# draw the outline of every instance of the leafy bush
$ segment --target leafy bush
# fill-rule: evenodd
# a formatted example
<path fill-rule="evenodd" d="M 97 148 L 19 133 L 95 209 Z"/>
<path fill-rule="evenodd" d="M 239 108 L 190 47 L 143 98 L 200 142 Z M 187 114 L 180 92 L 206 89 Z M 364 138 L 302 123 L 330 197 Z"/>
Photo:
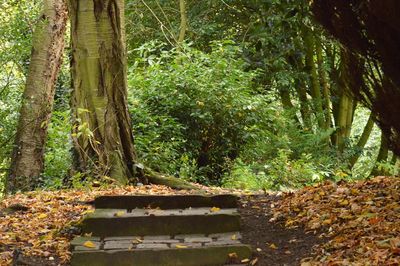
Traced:
<path fill-rule="evenodd" d="M 130 94 L 129 98 L 138 152 L 144 163 L 157 170 L 203 183 L 223 184 L 232 187 L 255 189 L 259 188 L 276 189 L 306 185 L 327 178 L 336 178 L 336 173 L 342 172 L 343 164 L 337 157 L 335 151 L 326 144 L 332 131 L 313 132 L 299 129 L 298 125 L 293 123 L 292 114 L 283 110 L 273 94 L 262 92 L 260 88 L 254 87 L 253 80 L 259 76 L 259 71 L 246 71 L 246 63 L 238 57 L 240 49 L 231 42 L 213 43 L 213 50 L 208 54 L 186 46 L 181 49 L 166 50 L 162 44 L 153 42 L 144 45 L 136 50 L 138 57 L 135 66 L 131 68 L 129 76 Z"/>
<path fill-rule="evenodd" d="M 271 112 L 264 96 L 256 93 L 252 81 L 259 73 L 255 71 L 245 72 L 246 63 L 238 57 L 240 49 L 231 42 L 223 43 L 214 43 L 212 52 L 208 54 L 186 46 L 181 50 L 174 49 L 169 51 L 164 50 L 162 45 L 152 43 L 144 45 L 137 50 L 140 57 L 136 66 L 130 69 L 130 101 L 138 103 L 138 106 L 132 108 L 134 123 L 136 128 L 138 149 L 142 157 L 149 159 L 165 156 L 176 160 L 179 156 L 165 154 L 170 152 L 180 151 L 188 156 L 191 165 L 198 165 L 198 175 L 217 183 L 225 168 L 225 161 L 237 158 L 245 144 L 251 141 L 268 126 L 268 116 Z M 154 141 L 161 145 L 158 155 L 148 150 L 157 148 Z M 172 151 L 169 147 L 173 144 L 172 138 L 179 142 Z M 150 128 L 155 120 L 160 128 Z M 147 111 L 147 122 L 143 114 L 143 109 Z M 168 134 L 158 134 L 161 129 Z M 155 158 L 153 165 L 160 164 Z M 167 125 L 172 128 L 162 128 Z"/>

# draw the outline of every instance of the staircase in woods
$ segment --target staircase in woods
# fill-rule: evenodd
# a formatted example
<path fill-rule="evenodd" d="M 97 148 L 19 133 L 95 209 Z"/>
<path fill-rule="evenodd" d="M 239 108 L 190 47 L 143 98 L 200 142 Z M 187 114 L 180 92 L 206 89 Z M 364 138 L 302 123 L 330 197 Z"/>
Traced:
<path fill-rule="evenodd" d="M 240 243 L 240 217 L 237 211 L 238 198 L 233 195 L 217 195 L 213 196 L 191 195 L 172 195 L 170 196 L 103 196 L 95 199 L 95 211 L 86 215 L 81 225 L 85 236 L 77 237 L 71 242 L 72 250 L 71 266 L 164 266 L 194 265 L 198 266 L 239 265 L 251 258 L 251 247 Z"/>

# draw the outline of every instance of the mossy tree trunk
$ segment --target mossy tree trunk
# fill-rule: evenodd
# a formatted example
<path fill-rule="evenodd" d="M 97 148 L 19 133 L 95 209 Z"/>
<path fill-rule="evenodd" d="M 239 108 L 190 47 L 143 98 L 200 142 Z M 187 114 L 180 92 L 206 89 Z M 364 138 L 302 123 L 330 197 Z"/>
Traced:
<path fill-rule="evenodd" d="M 29 69 L 26 84 L 22 99 L 22 103 L 15 141 L 15 144 L 11 160 L 11 164 L 6 187 L 7 192 L 11 193 L 19 190 L 24 191 L 33 189 L 37 183 L 37 179 L 43 171 L 44 165 L 44 152 L 48 126 L 51 116 L 53 105 L 55 89 L 55 84 L 60 67 L 64 48 L 64 36 L 66 28 L 66 23 L 68 15 L 66 3 L 62 0 L 43 0 L 43 10 L 35 30 L 33 37 L 33 44 Z"/>
<path fill-rule="evenodd" d="M 322 103 L 321 90 L 318 72 L 314 59 L 315 51 L 315 38 L 311 29 L 304 27 L 303 30 L 303 36 L 305 48 L 306 49 L 305 54 L 305 62 L 307 71 L 310 76 L 310 93 L 312 97 L 314 104 L 314 112 L 316 116 L 319 128 L 323 129 L 325 124 L 324 117 L 324 112 Z"/>
<path fill-rule="evenodd" d="M 71 65 L 72 69 L 73 91 L 71 103 L 73 108 L 74 125 L 73 130 L 73 137 L 76 154 L 76 167 L 78 171 L 87 172 L 95 176 L 109 176 L 123 184 L 139 179 L 145 183 L 142 167 L 138 167 L 134 146 L 130 115 L 127 108 L 127 90 L 125 33 L 124 0 L 70 0 L 71 33 L 72 37 L 73 57 Z"/>

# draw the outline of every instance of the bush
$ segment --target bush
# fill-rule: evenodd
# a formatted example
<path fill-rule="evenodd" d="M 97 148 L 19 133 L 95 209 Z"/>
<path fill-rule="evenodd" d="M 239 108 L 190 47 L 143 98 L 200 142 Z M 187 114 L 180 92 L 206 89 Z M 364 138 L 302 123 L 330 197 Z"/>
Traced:
<path fill-rule="evenodd" d="M 130 102 L 134 103 L 131 109 L 133 115 L 139 154 L 151 165 L 157 165 L 172 172 L 167 166 L 161 166 L 162 157 L 173 159 L 175 163 L 181 160 L 179 154 L 186 156 L 191 166 L 198 166 L 197 176 L 201 180 L 207 180 L 216 184 L 226 168 L 225 164 L 226 160 L 234 160 L 239 156 L 245 144 L 254 140 L 268 125 L 268 115 L 271 111 L 264 96 L 257 93 L 252 81 L 259 73 L 255 71 L 245 72 L 246 63 L 238 57 L 240 49 L 231 42 L 213 43 L 212 53 L 208 54 L 186 46 L 181 50 L 174 49 L 169 51 L 163 50 L 163 46 L 158 44 L 147 44 L 141 47 L 137 51 L 140 57 L 136 66 L 130 69 L 129 81 L 130 89 Z M 156 152 L 150 152 L 160 146 Z M 173 167 L 177 173 L 177 167 Z"/>

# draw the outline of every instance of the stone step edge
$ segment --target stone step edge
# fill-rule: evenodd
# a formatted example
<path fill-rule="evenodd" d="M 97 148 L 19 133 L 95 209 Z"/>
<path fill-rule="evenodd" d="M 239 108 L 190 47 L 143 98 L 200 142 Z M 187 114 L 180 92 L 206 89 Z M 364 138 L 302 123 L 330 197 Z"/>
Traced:
<path fill-rule="evenodd" d="M 71 251 L 77 250 L 82 251 L 110 250 L 115 249 L 126 249 L 155 248 L 153 247 L 162 248 L 186 248 L 206 246 L 233 245 L 240 244 L 241 236 L 240 232 L 227 232 L 229 233 L 212 234 L 208 235 L 200 234 L 179 235 L 171 236 L 167 235 L 159 236 L 135 236 L 113 237 L 107 237 L 103 238 L 97 237 L 91 237 L 79 236 L 74 238 L 71 242 Z"/>
<path fill-rule="evenodd" d="M 251 258 L 252 251 L 249 245 L 240 244 L 236 245 L 217 246 L 180 249 L 152 249 L 130 250 L 116 250 L 106 251 L 102 250 L 94 251 L 75 251 L 72 253 L 71 266 L 104 266 L 108 265 L 131 266 L 152 266 L 157 265 L 170 266 L 177 266 L 181 265 L 188 266 L 210 266 L 223 265 L 227 263 L 240 263 L 242 260 Z"/>
<path fill-rule="evenodd" d="M 237 208 L 238 204 L 238 196 L 230 194 L 221 194 L 217 195 L 142 195 L 133 195 L 111 196 L 101 196 L 96 198 L 94 203 L 96 209 L 124 209 L 147 208 L 176 209 L 192 207 L 208 207 L 231 208 Z"/>
<path fill-rule="evenodd" d="M 93 236 L 99 236 L 103 237 L 110 236 L 148 235 L 165 235 L 188 234 L 207 234 L 240 231 L 241 226 L 239 214 L 218 214 L 214 215 L 198 215 L 176 216 L 151 216 L 129 217 L 95 218 L 88 217 L 83 220 L 80 225 L 83 233 L 92 233 Z"/>
<path fill-rule="evenodd" d="M 194 208 L 178 209 L 170 209 L 166 210 L 158 209 L 135 209 L 131 210 L 123 209 L 97 209 L 92 212 L 88 213 L 84 216 L 84 219 L 103 218 L 113 218 L 144 217 L 155 216 L 159 217 L 172 216 L 179 216 L 186 217 L 184 216 L 203 215 L 218 215 L 222 214 L 233 215 L 239 215 L 237 208 L 224 208 L 220 209 L 215 207 L 211 208 L 199 207 Z"/>

